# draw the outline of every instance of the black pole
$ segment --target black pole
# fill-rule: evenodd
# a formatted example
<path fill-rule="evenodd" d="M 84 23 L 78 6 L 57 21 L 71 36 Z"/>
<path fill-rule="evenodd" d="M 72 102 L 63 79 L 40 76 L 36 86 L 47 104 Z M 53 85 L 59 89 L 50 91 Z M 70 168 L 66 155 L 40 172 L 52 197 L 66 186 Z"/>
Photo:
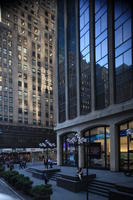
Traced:
<path fill-rule="evenodd" d="M 130 164 L 130 160 L 129 149 L 130 137 L 128 134 L 127 138 L 128 142 L 127 140 L 128 152 L 128 164 L 127 162 L 128 166 L 127 165 L 128 168 L 128 172 L 130 168 L 129 166 Z"/>
<path fill-rule="evenodd" d="M 48 168 L 48 144 L 47 146 L 47 170 Z"/>
<path fill-rule="evenodd" d="M 75 145 L 75 165 L 78 169 L 78 143 L 73 144 Z"/>
<path fill-rule="evenodd" d="M 86 143 L 87 147 L 87 151 L 86 164 L 86 169 L 87 183 L 87 187 L 86 200 L 88 200 L 88 149 L 89 151 L 88 144 L 88 138 L 87 141 L 87 145 Z"/>

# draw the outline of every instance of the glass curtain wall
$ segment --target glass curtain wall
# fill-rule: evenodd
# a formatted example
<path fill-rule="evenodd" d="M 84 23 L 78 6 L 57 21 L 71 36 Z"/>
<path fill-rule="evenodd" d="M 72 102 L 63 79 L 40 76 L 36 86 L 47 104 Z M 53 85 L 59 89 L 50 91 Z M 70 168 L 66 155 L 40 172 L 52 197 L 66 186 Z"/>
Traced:
<path fill-rule="evenodd" d="M 69 102 L 68 101 L 69 111 L 69 119 L 72 119 L 76 117 L 77 115 L 77 86 L 76 69 L 76 33 L 76 19 L 75 4 L 75 0 L 71 1 L 72 0 L 67 0 L 67 46 L 68 68 L 68 96 Z"/>
<path fill-rule="evenodd" d="M 110 166 L 110 128 L 108 127 L 99 127 L 92 129 L 86 132 L 84 135 L 89 138 L 89 153 L 88 157 L 89 163 L 89 167 L 98 168 L 109 168 Z M 85 163 L 86 161 L 86 153 L 85 154 Z M 85 151 L 86 152 L 86 148 Z"/>
<path fill-rule="evenodd" d="M 133 96 L 133 72 L 132 53 L 132 18 L 130 1 L 122 0 L 123 1 L 116 0 L 115 3 L 115 15 L 114 19 L 115 31 L 115 72 L 116 92 L 116 103 L 120 103 L 132 98 Z"/>
<path fill-rule="evenodd" d="M 90 44 L 89 35 L 90 37 L 89 30 L 89 1 L 87 0 L 80 0 L 80 7 L 79 5 L 80 11 L 80 20 L 79 18 L 80 24 L 80 105 L 81 115 L 83 115 L 89 113 L 91 109 L 91 79 L 90 60 Z"/>
<path fill-rule="evenodd" d="M 127 133 L 127 130 L 130 129 L 131 129 L 133 133 L 133 121 L 130 121 L 130 122 L 120 125 L 120 170 L 133 170 L 133 135 L 129 136 Z"/>
<path fill-rule="evenodd" d="M 68 137 L 70 139 L 74 137 L 75 135 L 75 133 L 70 133 L 68 134 L 67 134 L 62 137 L 63 151 L 63 165 L 73 166 L 77 166 L 78 164 L 78 146 L 73 144 L 69 144 L 67 141 Z"/>
<path fill-rule="evenodd" d="M 108 106 L 109 104 L 109 88 L 108 69 L 108 44 L 107 25 L 107 0 L 95 0 L 95 53 L 96 71 L 96 109 L 102 109 Z"/>
<path fill-rule="evenodd" d="M 59 117 L 59 122 L 61 122 L 65 121 L 65 48 L 64 31 L 64 0 L 58 0 L 58 32 L 58 95 Z"/>

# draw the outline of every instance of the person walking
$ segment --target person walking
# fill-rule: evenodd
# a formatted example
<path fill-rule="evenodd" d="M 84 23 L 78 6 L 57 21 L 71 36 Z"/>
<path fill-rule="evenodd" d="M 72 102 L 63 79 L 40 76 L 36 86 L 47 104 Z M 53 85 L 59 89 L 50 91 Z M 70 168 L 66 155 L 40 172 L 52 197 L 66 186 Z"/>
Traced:
<path fill-rule="evenodd" d="M 46 169 L 47 167 L 47 162 L 45 158 L 44 159 L 44 165 Z"/>

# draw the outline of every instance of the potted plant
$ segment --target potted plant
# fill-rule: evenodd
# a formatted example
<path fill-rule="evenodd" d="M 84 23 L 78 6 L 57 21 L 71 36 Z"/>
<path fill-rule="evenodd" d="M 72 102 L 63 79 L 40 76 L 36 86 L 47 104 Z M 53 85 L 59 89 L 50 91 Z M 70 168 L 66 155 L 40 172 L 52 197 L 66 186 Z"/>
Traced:
<path fill-rule="evenodd" d="M 50 196 L 52 193 L 52 186 L 49 184 L 45 184 L 47 185 L 41 185 L 33 186 L 31 191 L 32 197 L 33 195 L 34 200 L 39 200 L 37 199 L 42 200 L 50 200 Z"/>

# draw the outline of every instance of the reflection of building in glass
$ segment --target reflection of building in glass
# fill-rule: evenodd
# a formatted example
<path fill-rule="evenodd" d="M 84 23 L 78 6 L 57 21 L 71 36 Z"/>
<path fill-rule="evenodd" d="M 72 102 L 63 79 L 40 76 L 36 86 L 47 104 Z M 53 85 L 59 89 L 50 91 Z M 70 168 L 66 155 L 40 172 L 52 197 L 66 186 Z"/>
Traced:
<path fill-rule="evenodd" d="M 98 64 L 96 64 L 96 71 L 97 69 L 96 76 L 96 80 L 98 84 L 97 85 L 96 90 L 97 96 L 95 97 L 99 96 L 98 97 L 96 101 L 97 101 L 97 105 L 101 106 L 102 109 L 103 104 L 106 108 L 108 105 L 109 97 L 109 93 L 108 78 L 108 68 L 101 66 Z"/>
<path fill-rule="evenodd" d="M 71 138 L 73 134 L 77 133 L 88 138 L 89 142 L 89 166 L 96 168 L 106 168 L 115 171 L 132 168 L 132 164 L 131 160 L 133 156 L 132 145 L 132 139 L 128 140 L 127 129 L 133 129 L 132 125 L 133 115 L 133 75 L 132 52 L 132 22 L 130 1 L 123 0 L 121 1 L 94 0 L 84 1 L 63 1 L 57 1 L 57 22 L 60 26 L 58 28 L 57 47 L 58 52 L 57 61 L 57 97 L 57 129 L 58 160 L 58 164 L 69 165 L 77 165 L 77 156 L 79 166 L 83 167 L 86 163 L 86 150 L 84 146 L 80 146 L 76 150 L 74 145 L 70 147 L 67 142 L 67 138 Z M 127 121 L 125 130 L 122 136 L 121 128 L 126 120 Z M 62 110 L 60 105 L 63 105 Z M 62 65 L 60 61 L 62 59 Z"/>
<path fill-rule="evenodd" d="M 109 104 L 109 98 L 108 85 L 108 47 L 107 42 L 108 44 L 107 38 L 108 40 L 107 25 L 107 2 L 105 1 L 101 1 L 95 0 L 95 53 L 96 71 L 96 107 L 97 109 L 101 109 L 108 106 Z M 106 77 L 104 76 L 105 74 L 104 68 L 105 70 L 106 68 Z M 100 72 L 100 68 L 101 66 L 101 72 L 103 73 L 98 73 Z"/>
<path fill-rule="evenodd" d="M 0 23 L 0 123 L 2 124 L 24 126 L 52 128 L 55 123 L 54 108 L 55 96 L 54 92 L 55 72 L 55 1 L 17 1 L 9 1 L 1 2 Z"/>
<path fill-rule="evenodd" d="M 115 32 L 115 66 L 116 90 L 116 103 L 120 103 L 132 98 L 133 96 L 133 78 L 132 73 L 133 69 L 132 64 L 133 60 L 132 59 L 132 13 L 131 9 L 130 4 L 127 4 L 125 0 L 121 2 L 117 0 L 115 4 L 114 24 Z M 126 79 L 126 75 L 128 75 L 127 77 Z"/>
<path fill-rule="evenodd" d="M 65 1 L 61 0 L 59 4 L 58 5 L 58 11 L 60 14 L 60 19 L 57 24 L 58 32 L 58 66 L 59 64 L 58 71 L 58 88 L 59 94 L 58 92 L 59 111 L 58 110 L 59 114 L 60 122 L 65 121 L 65 104 L 66 106 L 65 99 L 65 46 L 64 42 L 65 38 L 64 33 L 64 22 L 63 18 L 64 14 L 64 2 Z"/>
<path fill-rule="evenodd" d="M 90 77 L 91 79 L 90 74 L 90 62 L 88 62 L 81 54 L 80 60 L 81 58 L 80 63 L 81 67 L 80 80 L 80 104 L 81 114 L 88 114 L 86 113 L 90 112 L 91 98 L 91 88 Z"/>

